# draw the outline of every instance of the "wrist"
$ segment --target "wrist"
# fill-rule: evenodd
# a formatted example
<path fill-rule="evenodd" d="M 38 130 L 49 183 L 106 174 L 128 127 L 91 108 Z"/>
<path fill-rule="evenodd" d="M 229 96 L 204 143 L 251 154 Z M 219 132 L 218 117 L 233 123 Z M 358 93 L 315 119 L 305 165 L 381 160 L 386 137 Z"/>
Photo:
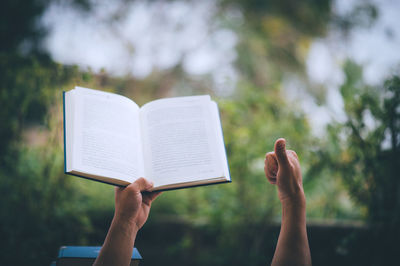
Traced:
<path fill-rule="evenodd" d="M 118 225 L 119 227 L 124 228 L 136 234 L 139 230 L 140 229 L 136 222 L 134 218 L 115 214 L 113 218 L 113 220 L 112 224 Z"/>
<path fill-rule="evenodd" d="M 290 188 L 290 192 L 282 189 L 278 189 L 278 195 L 281 202 L 283 208 L 288 207 L 295 207 L 299 208 L 300 207 L 305 208 L 306 202 L 305 194 L 303 189 L 301 185 L 298 185 L 291 189 Z"/>
<path fill-rule="evenodd" d="M 306 223 L 306 207 L 305 198 L 304 196 L 302 197 L 298 197 L 294 198 L 294 197 L 284 199 L 283 201 L 281 198 L 282 208 L 282 222 L 281 226 L 287 228 L 301 228 L 305 227 Z"/>
<path fill-rule="evenodd" d="M 305 208 L 306 206 L 306 201 L 304 195 L 303 197 L 299 196 L 300 197 L 293 197 L 281 199 L 281 203 L 283 208 Z"/>
<path fill-rule="evenodd" d="M 294 195 L 290 197 L 281 198 L 281 200 L 282 210 L 287 213 L 295 213 L 300 214 L 304 213 L 305 215 L 306 207 L 306 200 L 304 194 L 305 193 L 302 193 L 298 195 Z"/>

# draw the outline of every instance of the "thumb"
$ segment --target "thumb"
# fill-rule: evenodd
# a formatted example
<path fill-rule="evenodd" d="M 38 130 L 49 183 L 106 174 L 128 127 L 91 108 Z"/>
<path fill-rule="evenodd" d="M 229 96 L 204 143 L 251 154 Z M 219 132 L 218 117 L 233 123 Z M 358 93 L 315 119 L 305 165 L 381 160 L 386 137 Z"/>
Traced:
<path fill-rule="evenodd" d="M 149 189 L 153 187 L 153 183 L 149 181 L 144 178 L 138 178 L 133 184 L 140 192 L 149 190 Z"/>
<path fill-rule="evenodd" d="M 279 138 L 275 143 L 275 152 L 278 162 L 278 164 L 282 166 L 286 166 L 289 165 L 289 162 L 286 151 L 286 140 L 283 138 Z"/>

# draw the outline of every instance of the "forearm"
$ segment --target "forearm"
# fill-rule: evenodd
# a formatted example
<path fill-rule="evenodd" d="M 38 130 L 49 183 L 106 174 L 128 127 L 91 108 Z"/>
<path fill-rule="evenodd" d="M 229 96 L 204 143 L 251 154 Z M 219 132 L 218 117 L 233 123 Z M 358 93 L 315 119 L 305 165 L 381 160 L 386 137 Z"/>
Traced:
<path fill-rule="evenodd" d="M 311 257 L 308 242 L 306 227 L 306 223 L 305 200 L 300 200 L 296 202 L 282 203 L 282 218 L 281 229 L 274 257 L 272 261 L 272 265 L 311 265 Z"/>
<path fill-rule="evenodd" d="M 112 223 L 108 232 L 104 243 L 99 255 L 94 264 L 95 266 L 104 265 L 129 265 L 130 263 L 135 240 L 138 230 L 138 228 L 136 224 L 125 219 L 116 217 L 114 216 Z"/>

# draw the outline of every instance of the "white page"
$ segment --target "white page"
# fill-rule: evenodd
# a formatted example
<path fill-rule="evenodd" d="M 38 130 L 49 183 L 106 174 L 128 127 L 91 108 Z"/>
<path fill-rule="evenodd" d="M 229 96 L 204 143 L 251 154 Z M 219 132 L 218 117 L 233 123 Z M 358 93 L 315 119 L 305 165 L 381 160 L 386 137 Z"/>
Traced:
<path fill-rule="evenodd" d="M 215 131 L 216 136 L 217 140 L 217 147 L 219 151 L 219 155 L 221 159 L 221 163 L 223 166 L 224 176 L 225 176 L 227 180 L 231 180 L 230 175 L 227 157 L 225 147 L 223 133 L 222 126 L 220 118 L 218 106 L 216 102 L 212 101 L 211 100 L 210 106 L 211 104 L 211 108 L 213 115 L 216 130 Z"/>
<path fill-rule="evenodd" d="M 65 154 L 66 156 L 65 161 L 66 165 L 65 167 L 67 172 L 70 172 L 72 170 L 73 150 L 73 140 L 74 122 L 73 124 L 74 110 L 75 108 L 73 98 L 75 90 L 72 90 L 64 93 L 64 117 L 65 121 L 64 122 L 65 144 L 65 150 L 66 148 Z"/>
<path fill-rule="evenodd" d="M 74 122 L 74 133 L 73 162 L 74 170 L 81 172 L 133 182 L 136 179 L 144 175 L 143 160 L 141 149 L 141 143 L 139 115 L 139 108 L 134 102 L 127 98 L 119 95 L 84 88 L 76 87 L 74 101 L 75 101 Z"/>
<path fill-rule="evenodd" d="M 193 96 L 191 97 L 184 97 L 164 99 L 151 102 L 142 107 L 140 117 L 141 115 L 142 130 L 144 149 L 145 173 L 147 178 L 151 179 L 154 183 L 154 187 L 170 184 L 195 181 L 201 179 L 209 179 L 223 176 L 223 170 L 220 161 L 215 132 L 215 126 L 210 108 L 210 96 Z"/>

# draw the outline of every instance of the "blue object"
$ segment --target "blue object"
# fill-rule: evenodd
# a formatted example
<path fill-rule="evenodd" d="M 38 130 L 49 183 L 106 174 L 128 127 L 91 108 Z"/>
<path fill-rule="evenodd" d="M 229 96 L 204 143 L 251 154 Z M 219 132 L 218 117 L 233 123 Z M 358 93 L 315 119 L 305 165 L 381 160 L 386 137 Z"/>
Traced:
<path fill-rule="evenodd" d="M 59 258 L 91 258 L 95 259 L 98 256 L 101 249 L 101 246 L 62 246 L 59 251 L 58 259 Z M 142 260 L 142 258 L 139 252 L 136 248 L 133 249 L 132 258 L 134 260 Z"/>

